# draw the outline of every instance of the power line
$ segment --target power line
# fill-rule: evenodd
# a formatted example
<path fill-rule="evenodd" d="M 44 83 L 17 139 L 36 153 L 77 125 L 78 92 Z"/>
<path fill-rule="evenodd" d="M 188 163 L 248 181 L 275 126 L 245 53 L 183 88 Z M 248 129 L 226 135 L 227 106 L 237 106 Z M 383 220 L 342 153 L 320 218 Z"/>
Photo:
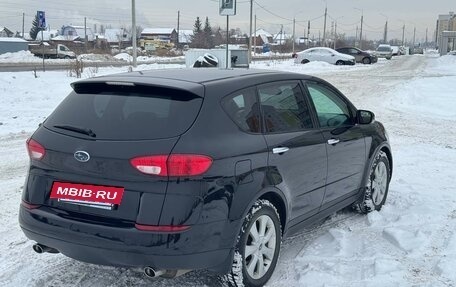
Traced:
<path fill-rule="evenodd" d="M 292 22 L 294 20 L 292 19 L 286 18 L 275 13 L 267 9 L 256 1 L 256 0 L 253 1 L 262 9 L 270 14 L 274 16 L 282 19 L 285 20 Z"/>

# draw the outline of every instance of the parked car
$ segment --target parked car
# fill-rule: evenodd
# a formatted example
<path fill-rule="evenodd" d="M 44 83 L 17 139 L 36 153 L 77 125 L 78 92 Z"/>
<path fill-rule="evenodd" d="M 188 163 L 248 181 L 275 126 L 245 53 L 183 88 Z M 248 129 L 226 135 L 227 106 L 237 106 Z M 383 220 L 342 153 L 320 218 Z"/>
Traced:
<path fill-rule="evenodd" d="M 392 56 L 399 56 L 401 55 L 401 51 L 399 46 L 391 46 L 392 52 Z"/>
<path fill-rule="evenodd" d="M 352 56 L 340 53 L 330 48 L 320 47 L 315 47 L 317 48 L 312 48 L 296 53 L 295 62 L 296 63 L 306 64 L 312 61 L 321 61 L 337 65 L 355 65 L 355 58 Z"/>
<path fill-rule="evenodd" d="M 49 58 L 72 59 L 76 58 L 76 54 L 64 45 L 60 44 L 55 45 L 51 44 L 49 44 L 45 42 L 44 44 L 33 45 L 29 45 L 29 48 L 30 52 L 36 56 L 40 57 Z"/>
<path fill-rule="evenodd" d="M 248 286 L 263 286 L 270 278 L 277 263 L 281 240 L 351 204 L 363 213 L 381 209 L 386 200 L 393 164 L 390 146 L 384 126 L 375 120 L 373 112 L 358 109 L 339 91 L 327 82 L 315 77 L 275 71 L 200 69 L 144 71 L 87 79 L 72 84 L 73 90 L 27 141 L 30 163 L 19 212 L 20 226 L 27 237 L 37 242 L 32 248 L 37 252 L 60 253 L 80 261 L 96 264 L 142 268 L 148 277 L 174 277 L 194 269 L 206 269 L 225 275 L 224 279 Z"/>
<path fill-rule="evenodd" d="M 456 56 L 456 50 L 452 51 L 451 51 L 447 53 L 447 55 L 451 55 Z"/>
<path fill-rule="evenodd" d="M 375 55 L 379 58 L 385 58 L 389 60 L 393 59 L 392 58 L 393 53 L 392 49 L 390 45 L 382 44 L 381 45 L 380 44 L 376 50 Z"/>
<path fill-rule="evenodd" d="M 343 48 L 339 48 L 335 50 L 339 52 L 340 53 L 350 55 L 354 57 L 357 63 L 369 64 L 376 63 L 378 60 L 377 56 L 376 56 L 372 54 L 354 47 L 345 47 Z"/>

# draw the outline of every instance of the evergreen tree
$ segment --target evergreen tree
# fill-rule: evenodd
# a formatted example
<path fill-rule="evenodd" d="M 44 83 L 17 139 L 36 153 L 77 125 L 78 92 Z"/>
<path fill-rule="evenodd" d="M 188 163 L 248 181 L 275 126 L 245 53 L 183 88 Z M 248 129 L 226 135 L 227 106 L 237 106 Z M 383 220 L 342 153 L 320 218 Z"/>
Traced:
<path fill-rule="evenodd" d="M 202 29 L 202 24 L 199 17 L 197 17 L 195 22 L 194 25 L 194 30 L 193 28 L 194 35 L 196 35 L 200 33 L 201 33 Z"/>
<path fill-rule="evenodd" d="M 193 48 L 204 48 L 205 46 L 205 37 L 204 33 L 202 29 L 202 24 L 199 17 L 197 17 L 194 25 L 193 34 L 191 44 L 190 46 Z"/>
<path fill-rule="evenodd" d="M 35 15 L 35 17 L 32 23 L 32 27 L 30 31 L 30 37 L 34 40 L 36 40 L 37 34 L 42 30 L 38 27 L 39 21 L 38 15 Z"/>
<path fill-rule="evenodd" d="M 214 46 L 214 37 L 212 29 L 208 19 L 208 17 L 206 17 L 205 24 L 203 31 L 204 31 L 205 43 L 206 48 L 213 48 Z"/>

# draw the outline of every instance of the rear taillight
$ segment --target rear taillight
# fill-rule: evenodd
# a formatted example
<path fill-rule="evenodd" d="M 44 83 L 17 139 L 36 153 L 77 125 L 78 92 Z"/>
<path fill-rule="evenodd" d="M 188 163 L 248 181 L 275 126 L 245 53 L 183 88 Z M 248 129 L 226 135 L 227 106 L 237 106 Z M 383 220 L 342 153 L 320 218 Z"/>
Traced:
<path fill-rule="evenodd" d="M 148 174 L 162 176 L 196 176 L 205 173 L 210 167 L 212 163 L 212 159 L 210 157 L 202 155 L 184 154 L 173 154 L 168 156 L 164 155 L 147 156 L 134 158 L 130 160 L 131 164 L 138 170 L 143 173 Z"/>
<path fill-rule="evenodd" d="M 160 233 L 178 233 L 186 231 L 191 227 L 187 225 L 145 225 L 136 223 L 135 226 L 136 229 L 143 231 L 155 232 Z"/>
<path fill-rule="evenodd" d="M 30 209 L 35 209 L 40 207 L 40 205 L 31 204 L 23 200 L 22 199 L 21 205 L 27 209 L 32 210 Z"/>
<path fill-rule="evenodd" d="M 27 148 L 29 155 L 31 159 L 40 160 L 44 157 L 45 153 L 45 149 L 41 144 L 31 138 L 27 140 Z"/>

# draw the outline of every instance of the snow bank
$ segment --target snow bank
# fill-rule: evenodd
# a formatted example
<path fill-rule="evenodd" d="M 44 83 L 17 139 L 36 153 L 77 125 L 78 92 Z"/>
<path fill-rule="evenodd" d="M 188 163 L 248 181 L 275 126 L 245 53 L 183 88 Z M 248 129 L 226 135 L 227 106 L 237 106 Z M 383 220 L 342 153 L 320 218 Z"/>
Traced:
<path fill-rule="evenodd" d="M 11 63 L 32 62 L 37 62 L 42 61 L 42 59 L 33 55 L 30 51 L 17 51 L 19 52 L 9 53 L 5 53 L 0 55 L 0 62 Z"/>
<path fill-rule="evenodd" d="M 441 118 L 443 120 L 456 118 L 456 71 L 453 67 L 454 76 L 450 77 L 426 77 L 413 80 L 409 83 L 400 86 L 394 91 L 398 96 L 391 100 L 391 107 L 419 115 L 425 117 Z M 451 70 L 445 67 L 438 70 L 442 71 L 445 69 Z"/>
<path fill-rule="evenodd" d="M 367 70 L 378 67 L 383 65 L 383 63 L 378 63 L 370 65 L 357 64 L 353 66 L 339 66 L 330 64 L 326 62 L 318 61 L 313 61 L 306 64 L 295 64 L 293 58 L 288 60 L 280 60 L 258 61 L 253 62 L 250 66 L 251 68 L 260 69 L 271 69 L 283 71 L 293 72 L 307 74 L 320 74 L 325 73 L 346 71 L 349 72 L 363 70 Z"/>
<path fill-rule="evenodd" d="M 127 53 L 120 53 L 116 55 L 113 57 L 119 60 L 127 61 L 129 62 L 133 60 L 133 57 Z"/>

